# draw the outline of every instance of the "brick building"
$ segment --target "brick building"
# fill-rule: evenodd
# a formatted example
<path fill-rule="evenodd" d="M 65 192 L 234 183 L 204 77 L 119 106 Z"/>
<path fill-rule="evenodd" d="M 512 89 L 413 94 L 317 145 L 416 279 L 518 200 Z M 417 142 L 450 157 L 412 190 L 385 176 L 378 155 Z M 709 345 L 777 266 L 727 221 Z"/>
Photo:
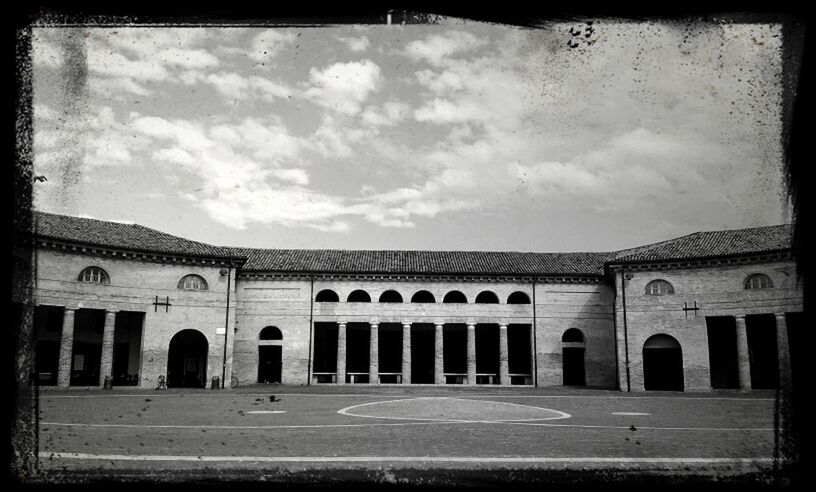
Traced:
<path fill-rule="evenodd" d="M 108 376 L 113 385 L 155 388 L 163 378 L 171 388 L 208 386 L 213 377 L 240 384 L 279 382 L 286 384 L 334 384 L 580 386 L 638 391 L 772 388 L 789 376 L 796 359 L 795 338 L 802 325 L 802 295 L 791 250 L 790 225 L 700 233 L 620 252 L 566 253 L 298 250 L 221 247 L 195 242 L 141 226 L 35 212 L 35 236 L 20 234 L 18 240 L 35 246 L 34 296 L 33 301 L 37 377 L 41 385 L 99 387 Z"/>

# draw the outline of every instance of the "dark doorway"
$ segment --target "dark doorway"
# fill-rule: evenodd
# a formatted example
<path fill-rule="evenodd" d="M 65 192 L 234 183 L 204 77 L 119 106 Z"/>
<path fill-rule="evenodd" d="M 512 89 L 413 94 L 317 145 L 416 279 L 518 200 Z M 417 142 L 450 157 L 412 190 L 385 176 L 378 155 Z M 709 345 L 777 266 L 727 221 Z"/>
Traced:
<path fill-rule="evenodd" d="M 467 374 L 467 329 L 466 325 L 452 324 L 445 324 L 443 331 L 443 352 L 444 356 L 443 365 L 443 373 L 456 373 Z"/>
<path fill-rule="evenodd" d="M 776 322 L 774 314 L 746 315 L 746 325 L 751 373 L 751 384 L 753 389 L 775 389 L 778 385 L 778 359 L 776 333 Z"/>
<path fill-rule="evenodd" d="M 411 331 L 411 384 L 432 384 L 435 382 L 434 377 L 435 355 L 435 334 L 433 325 L 413 324 Z"/>
<path fill-rule="evenodd" d="M 644 387 L 649 390 L 684 391 L 682 349 L 678 341 L 669 335 L 659 334 L 649 338 L 644 345 L 643 352 Z"/>
<path fill-rule="evenodd" d="M 369 371 L 370 351 L 370 339 L 371 329 L 369 324 L 365 323 L 347 323 L 346 338 L 347 343 L 346 350 L 346 374 L 356 373 L 368 375 Z"/>
<path fill-rule="evenodd" d="M 144 313 L 119 311 L 116 315 L 114 338 L 113 367 L 113 386 L 138 386 L 141 361 L 141 348 Z"/>
<path fill-rule="evenodd" d="M 585 339 L 583 333 L 579 330 L 575 328 L 570 328 L 562 335 L 562 343 L 563 385 L 568 386 L 583 386 L 586 384 L 585 371 Z"/>
<path fill-rule="evenodd" d="M 806 368 L 807 346 L 804 342 L 803 330 L 805 329 L 805 320 L 803 312 L 786 313 L 786 319 L 789 349 L 790 359 L 791 385 L 795 385 L 800 377 L 806 385 L 807 380 L 805 372 Z"/>
<path fill-rule="evenodd" d="M 508 366 L 510 374 L 531 374 L 531 350 L 530 325 L 511 325 L 508 326 Z"/>
<path fill-rule="evenodd" d="M 104 310 L 84 309 L 78 309 L 75 316 L 74 338 L 72 356 L 72 368 L 70 386 L 100 386 L 100 371 L 103 333 L 106 315 Z"/>
<path fill-rule="evenodd" d="M 187 329 L 179 332 L 172 338 L 169 346 L 167 380 L 168 387 L 205 387 L 206 383 L 208 344 L 205 336 L 197 330 Z"/>
<path fill-rule="evenodd" d="M 489 375 L 498 376 L 499 372 L 499 326 L 496 324 L 478 324 L 475 331 L 476 353 L 476 370 L 477 374 L 487 374 L 488 376 L 477 376 L 476 384 L 499 384 L 498 377 L 491 377 Z"/>
<path fill-rule="evenodd" d="M 332 323 L 316 322 L 314 330 L 314 346 L 313 373 L 336 373 L 337 369 L 338 328 L 337 323 Z"/>
<path fill-rule="evenodd" d="M 46 306 L 36 306 L 34 310 L 34 331 L 36 339 L 35 356 L 35 368 L 39 385 L 56 385 L 59 367 L 59 356 L 64 310 L 58 307 Z"/>
<path fill-rule="evenodd" d="M 735 318 L 731 316 L 718 316 L 716 317 L 706 317 L 709 356 L 711 388 L 716 389 L 739 389 L 739 374 Z"/>
<path fill-rule="evenodd" d="M 282 361 L 282 347 L 279 345 L 263 345 L 259 347 L 259 358 L 258 383 L 281 383 Z"/>
<path fill-rule="evenodd" d="M 402 324 L 382 324 L 379 326 L 378 349 L 378 368 L 380 373 L 396 373 L 401 374 L 402 370 Z"/>

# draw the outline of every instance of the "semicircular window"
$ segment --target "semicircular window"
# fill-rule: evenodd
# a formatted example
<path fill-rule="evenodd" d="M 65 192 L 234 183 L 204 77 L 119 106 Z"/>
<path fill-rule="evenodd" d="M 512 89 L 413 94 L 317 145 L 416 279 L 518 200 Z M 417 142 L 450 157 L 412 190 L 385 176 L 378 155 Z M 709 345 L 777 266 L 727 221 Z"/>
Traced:
<path fill-rule="evenodd" d="M 478 294 L 475 300 L 475 303 L 494 303 L 498 304 L 499 300 L 497 296 L 494 292 L 490 291 L 483 291 Z"/>
<path fill-rule="evenodd" d="M 106 271 L 99 267 L 95 266 L 91 266 L 82 270 L 77 279 L 82 282 L 104 284 L 110 284 L 110 278 Z"/>
<path fill-rule="evenodd" d="M 366 291 L 362 290 L 355 290 L 349 294 L 348 299 L 347 297 L 347 302 L 371 302 L 371 297 Z"/>
<path fill-rule="evenodd" d="M 654 280 L 648 283 L 645 290 L 645 295 L 670 295 L 674 294 L 674 289 L 672 285 L 668 282 L 659 278 L 658 280 Z"/>
<path fill-rule="evenodd" d="M 462 292 L 458 291 L 450 291 L 445 295 L 443 299 L 443 303 L 467 303 L 467 298 Z"/>
<path fill-rule="evenodd" d="M 192 290 L 201 291 L 208 290 L 208 286 L 204 278 L 198 275 L 194 274 L 190 274 L 181 278 L 178 283 L 177 288 L 185 290 Z"/>
<path fill-rule="evenodd" d="M 282 340 L 282 335 L 281 330 L 274 326 L 268 326 L 261 330 L 259 338 L 261 340 Z"/>
<path fill-rule="evenodd" d="M 387 290 L 381 294 L 379 298 L 379 302 L 384 303 L 403 303 L 403 298 L 397 291 L 393 290 Z"/>
<path fill-rule="evenodd" d="M 524 292 L 518 291 L 513 293 L 508 297 L 507 304 L 530 304 L 530 297 Z"/>
<path fill-rule="evenodd" d="M 334 291 L 330 289 L 326 289 L 320 291 L 315 298 L 315 302 L 339 302 L 339 298 L 338 294 Z"/>
<path fill-rule="evenodd" d="M 773 288 L 773 284 L 770 278 L 766 274 L 757 273 L 748 276 L 744 283 L 744 289 L 758 289 Z"/>
<path fill-rule="evenodd" d="M 426 290 L 422 290 L 417 292 L 412 296 L 411 301 L 413 303 L 435 303 L 435 299 L 432 293 Z"/>

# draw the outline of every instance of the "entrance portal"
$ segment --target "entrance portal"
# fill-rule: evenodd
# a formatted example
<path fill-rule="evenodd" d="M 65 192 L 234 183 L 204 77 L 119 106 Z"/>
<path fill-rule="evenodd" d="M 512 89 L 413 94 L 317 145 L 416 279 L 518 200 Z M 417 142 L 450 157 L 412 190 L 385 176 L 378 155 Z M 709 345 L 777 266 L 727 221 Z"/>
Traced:
<path fill-rule="evenodd" d="M 773 314 L 746 315 L 746 328 L 750 362 L 751 384 L 753 389 L 777 389 L 779 377 L 775 318 Z"/>
<path fill-rule="evenodd" d="M 206 378 L 208 343 L 205 336 L 199 331 L 192 329 L 180 330 L 170 341 L 168 357 L 167 380 L 168 387 L 204 387 L 206 383 Z"/>
<path fill-rule="evenodd" d="M 563 374 L 563 385 L 568 386 L 583 386 L 586 384 L 585 371 L 585 340 L 582 332 L 574 327 L 565 332 L 562 338 Z"/>
<path fill-rule="evenodd" d="M 281 383 L 282 355 L 282 347 L 279 345 L 263 345 L 259 347 L 259 358 L 258 383 Z"/>
<path fill-rule="evenodd" d="M 658 334 L 651 337 L 644 343 L 643 355 L 644 386 L 646 390 L 684 391 L 682 350 L 680 345 L 675 338 L 664 334 Z"/>
<path fill-rule="evenodd" d="M 715 389 L 739 389 L 739 373 L 737 347 L 736 325 L 734 316 L 718 316 L 716 317 L 706 317 L 711 387 Z"/>
<path fill-rule="evenodd" d="M 434 325 L 416 323 L 412 325 L 411 334 L 411 384 L 433 384 L 435 380 L 434 376 L 435 358 L 435 336 Z"/>

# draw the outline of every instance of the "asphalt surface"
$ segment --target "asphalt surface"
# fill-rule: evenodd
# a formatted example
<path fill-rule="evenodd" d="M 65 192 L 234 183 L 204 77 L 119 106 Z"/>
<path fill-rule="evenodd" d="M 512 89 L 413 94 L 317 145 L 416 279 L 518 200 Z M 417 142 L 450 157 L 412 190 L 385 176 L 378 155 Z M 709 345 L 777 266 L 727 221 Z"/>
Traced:
<path fill-rule="evenodd" d="M 69 472 L 92 472 L 114 476 L 138 471 L 161 477 L 162 470 L 196 472 L 217 470 L 291 472 L 314 469 L 374 471 L 382 479 L 382 470 L 415 469 L 448 469 L 474 472 L 488 469 L 566 470 L 603 469 L 665 471 L 672 473 L 748 474 L 775 467 L 774 392 L 730 393 L 652 393 L 628 394 L 612 391 L 574 389 L 387 387 L 296 387 L 261 385 L 230 390 L 43 390 L 40 394 L 40 467 L 47 477 Z"/>

